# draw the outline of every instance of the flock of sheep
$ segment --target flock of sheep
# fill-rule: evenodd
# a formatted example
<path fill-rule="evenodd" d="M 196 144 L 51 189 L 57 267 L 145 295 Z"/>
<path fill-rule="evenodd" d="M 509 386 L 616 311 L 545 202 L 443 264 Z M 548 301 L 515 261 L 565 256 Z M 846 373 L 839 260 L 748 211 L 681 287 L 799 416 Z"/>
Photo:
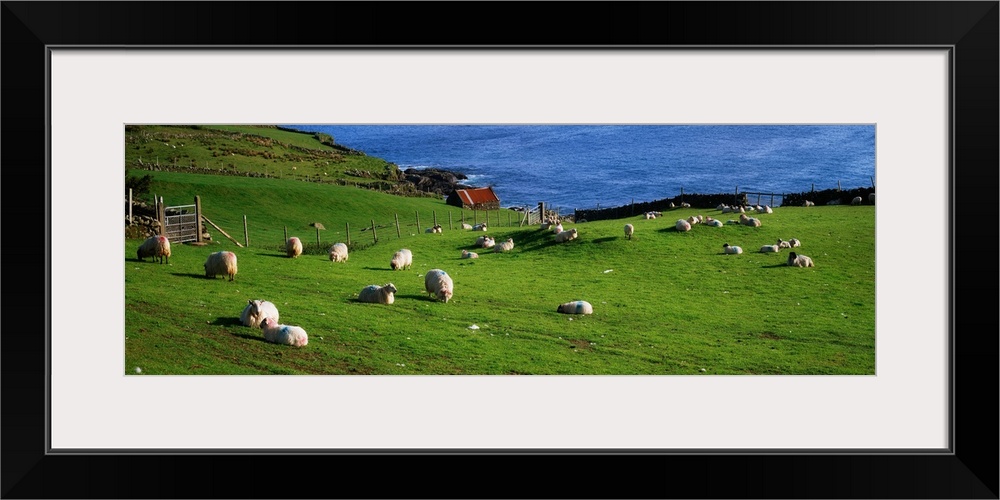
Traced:
<path fill-rule="evenodd" d="M 279 314 L 274 303 L 262 299 L 248 300 L 240 316 L 243 325 L 261 329 L 265 340 L 275 343 L 299 347 L 307 345 L 309 337 L 303 327 L 278 323 Z M 770 214 L 774 210 L 769 206 L 731 206 L 721 203 L 717 208 L 722 214 L 739 214 L 738 219 L 731 219 L 724 223 L 720 220 L 699 215 L 677 220 L 674 227 L 677 231 L 686 232 L 699 224 L 717 227 L 732 224 L 761 227 L 760 218 L 748 216 L 747 213 Z M 204 264 L 205 276 L 211 279 L 221 274 L 233 282 L 238 271 L 236 254 L 231 251 L 219 251 L 210 254 Z M 425 275 L 425 291 L 432 297 L 447 304 L 454 294 L 454 283 L 450 275 L 442 269 L 431 269 Z M 155 261 L 168 264 L 171 253 L 169 239 L 161 234 L 148 237 L 137 249 L 137 258 L 141 261 L 150 256 Z M 366 285 L 358 294 L 358 302 L 392 305 L 398 289 L 392 282 L 382 285 Z M 552 232 L 555 243 L 560 243 L 575 240 L 579 236 L 576 228 L 565 230 L 560 220 L 545 220 L 541 222 L 540 229 Z M 496 253 L 510 252 L 515 246 L 512 237 L 498 244 L 493 237 L 484 234 L 475 241 L 476 248 L 492 249 Z M 577 300 L 557 305 L 557 312 L 567 314 L 593 314 L 593 306 L 587 301 Z M 413 262 L 412 251 L 404 248 L 394 253 L 389 264 L 392 270 L 410 269 Z M 801 242 L 793 237 L 787 241 L 779 238 L 776 243 L 761 246 L 759 253 L 778 253 L 782 250 L 800 247 Z M 809 256 L 790 251 L 785 265 L 796 267 L 816 267 Z M 346 262 L 348 258 L 348 246 L 339 242 L 330 247 L 328 255 L 331 262 Z M 303 254 L 302 240 L 294 236 L 286 239 L 286 256 L 296 258 Z M 740 255 L 743 251 L 742 247 L 723 243 L 723 254 Z M 471 225 L 462 223 L 462 229 L 487 232 L 486 223 Z M 635 224 L 629 223 L 624 226 L 624 237 L 630 241 L 635 233 Z M 479 257 L 478 253 L 462 249 L 461 259 L 474 259 Z M 662 212 L 646 212 L 641 217 L 648 220 L 662 217 Z M 444 230 L 439 224 L 424 231 L 428 233 L 439 233 Z M 861 197 L 854 197 L 851 205 L 861 205 Z M 874 203 L 874 192 L 868 198 Z M 804 206 L 812 206 L 811 201 Z"/>

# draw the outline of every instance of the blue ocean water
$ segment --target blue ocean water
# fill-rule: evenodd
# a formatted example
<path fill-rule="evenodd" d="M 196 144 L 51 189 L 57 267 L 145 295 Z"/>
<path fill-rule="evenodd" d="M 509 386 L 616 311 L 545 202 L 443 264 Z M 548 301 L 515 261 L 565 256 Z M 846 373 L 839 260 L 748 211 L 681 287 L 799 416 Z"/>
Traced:
<path fill-rule="evenodd" d="M 708 194 L 740 192 L 789 193 L 836 188 L 839 181 L 842 188 L 870 187 L 875 174 L 875 125 L 445 125 L 298 125 L 283 125 L 298 130 L 329 133 L 337 143 L 393 162 L 402 169 L 434 167 L 465 173 L 471 186 L 492 186 L 505 206 L 533 206 L 542 200 L 563 212 L 657 200 L 684 194 Z"/>

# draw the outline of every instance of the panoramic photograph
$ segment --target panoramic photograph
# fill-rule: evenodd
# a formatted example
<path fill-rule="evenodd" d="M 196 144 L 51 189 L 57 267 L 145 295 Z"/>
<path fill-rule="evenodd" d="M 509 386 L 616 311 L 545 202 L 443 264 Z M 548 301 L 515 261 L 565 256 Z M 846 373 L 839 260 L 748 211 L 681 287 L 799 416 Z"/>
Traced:
<path fill-rule="evenodd" d="M 125 375 L 876 375 L 875 239 L 876 131 L 875 124 L 524 124 L 190 124 L 131 124 L 124 126 Z"/>

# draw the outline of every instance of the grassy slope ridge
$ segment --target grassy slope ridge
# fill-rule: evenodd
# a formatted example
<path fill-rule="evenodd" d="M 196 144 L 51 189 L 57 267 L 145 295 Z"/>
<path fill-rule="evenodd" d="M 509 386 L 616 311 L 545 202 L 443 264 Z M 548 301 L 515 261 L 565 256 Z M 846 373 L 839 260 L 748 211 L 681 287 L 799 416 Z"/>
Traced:
<path fill-rule="evenodd" d="M 126 373 L 190 374 L 875 374 L 875 206 L 782 207 L 761 216 L 763 227 L 697 225 L 687 234 L 673 230 L 675 219 L 697 214 L 729 219 L 715 210 L 681 209 L 654 220 L 635 218 L 566 225 L 579 228 L 579 239 L 555 245 L 551 234 L 534 227 L 506 227 L 506 216 L 487 233 L 499 239 L 513 238 L 517 247 L 507 255 L 479 249 L 479 260 L 459 259 L 481 233 L 457 229 L 461 212 L 438 198 L 406 198 L 355 188 L 300 180 L 154 172 L 153 190 L 169 204 L 188 204 L 195 194 L 202 198 L 205 215 L 242 243 L 243 216 L 247 216 L 250 246 L 242 249 L 214 231 L 210 246 L 175 245 L 169 266 L 136 260 L 137 240 L 125 240 Z M 309 345 L 299 349 L 263 342 L 261 332 L 241 325 L 238 317 L 246 301 L 257 297 L 277 303 L 283 323 L 302 326 L 309 334 Z M 346 238 L 345 225 L 349 223 L 352 241 L 371 242 L 371 231 L 360 231 L 376 220 L 379 243 L 353 251 L 348 263 L 332 263 L 322 251 L 289 260 L 281 250 L 284 232 L 315 244 L 314 221 L 325 224 L 320 250 Z M 240 268 L 235 281 L 204 278 L 203 264 L 207 255 L 222 248 L 237 252 Z M 430 299 L 424 291 L 422 273 L 432 268 L 445 269 L 455 280 L 455 296 L 447 305 Z M 784 266 L 787 250 L 776 255 L 755 253 L 760 246 L 795 237 L 804 243 L 796 251 L 813 257 L 817 267 L 803 269 Z M 398 287 L 395 305 L 358 304 L 356 295 L 365 285 L 391 282 Z M 594 315 L 570 316 L 554 312 L 559 303 L 581 299 L 593 303 Z M 391 271 L 388 262 L 396 249 L 411 248 L 415 261 L 411 270 Z M 424 234 L 434 212 L 445 229 L 443 234 Z M 723 255 L 721 246 L 726 242 L 744 247 L 744 255 Z M 626 221 L 637 226 L 634 240 L 625 240 L 621 230 Z M 399 238 L 393 225 L 397 213 L 404 227 Z M 456 229 L 448 229 L 449 212 Z"/>

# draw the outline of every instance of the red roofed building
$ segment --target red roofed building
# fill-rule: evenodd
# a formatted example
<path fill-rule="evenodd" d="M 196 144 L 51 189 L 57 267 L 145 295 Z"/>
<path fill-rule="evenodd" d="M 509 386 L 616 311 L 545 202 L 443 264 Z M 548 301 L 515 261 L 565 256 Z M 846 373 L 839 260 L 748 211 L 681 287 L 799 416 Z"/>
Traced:
<path fill-rule="evenodd" d="M 500 208 L 500 201 L 498 197 L 491 187 L 483 188 L 456 189 L 447 198 L 447 204 L 463 208 L 482 210 L 495 210 Z"/>

